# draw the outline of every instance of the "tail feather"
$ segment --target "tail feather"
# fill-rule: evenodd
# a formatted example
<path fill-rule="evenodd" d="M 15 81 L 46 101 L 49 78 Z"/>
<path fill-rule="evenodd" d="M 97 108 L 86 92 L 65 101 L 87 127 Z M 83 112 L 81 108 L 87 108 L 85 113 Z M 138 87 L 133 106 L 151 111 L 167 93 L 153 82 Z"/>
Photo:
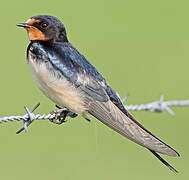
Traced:
<path fill-rule="evenodd" d="M 166 161 L 158 154 L 154 151 L 149 149 L 149 151 L 153 153 L 159 160 L 173 172 L 176 173 L 178 173 L 178 171 Z"/>

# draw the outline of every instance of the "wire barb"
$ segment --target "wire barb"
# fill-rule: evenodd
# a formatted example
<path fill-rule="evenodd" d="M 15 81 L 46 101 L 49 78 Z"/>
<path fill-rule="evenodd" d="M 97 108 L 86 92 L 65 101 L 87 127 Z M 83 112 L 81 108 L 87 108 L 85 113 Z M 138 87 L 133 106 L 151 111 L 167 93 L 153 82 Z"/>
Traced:
<path fill-rule="evenodd" d="M 124 105 L 125 108 L 130 111 L 139 111 L 143 110 L 153 112 L 160 113 L 164 111 L 167 111 L 170 115 L 174 116 L 175 114 L 173 110 L 169 107 L 176 106 L 189 106 L 189 100 L 177 101 L 164 101 L 164 97 L 161 93 L 159 100 L 150 103 L 137 105 Z M 26 131 L 24 132 L 28 132 L 28 126 L 35 120 L 47 120 L 45 119 L 51 120 L 55 118 L 56 114 L 51 114 L 53 113 L 47 114 L 34 114 L 33 112 L 39 107 L 40 103 L 37 103 L 31 111 L 25 106 L 24 106 L 26 113 L 25 115 L 19 116 L 14 116 L 0 117 L 0 123 L 11 121 L 23 121 L 23 127 L 15 133 L 18 134 L 24 130 Z M 77 114 L 70 112 L 66 115 L 73 118 L 77 116 Z M 124 103 L 127 99 L 129 95 L 128 93 L 122 100 L 122 103 Z"/>
<path fill-rule="evenodd" d="M 23 127 L 24 128 L 22 128 L 15 133 L 18 134 L 24 130 L 26 131 L 24 132 L 28 132 L 28 128 L 27 127 L 36 119 L 34 114 L 32 113 L 40 106 L 40 102 L 38 103 L 37 103 L 31 111 L 30 113 L 29 109 L 25 106 L 24 107 L 27 113 L 26 115 L 28 115 L 28 116 L 27 120 L 23 119 L 23 125 L 24 123 Z M 26 123 L 27 122 L 29 123 Z"/>
<path fill-rule="evenodd" d="M 175 115 L 174 111 L 169 107 L 174 106 L 189 106 L 189 100 L 177 101 L 164 101 L 164 97 L 163 94 L 160 94 L 160 100 L 145 104 L 135 105 L 124 105 L 124 106 L 127 110 L 134 111 L 139 111 L 143 110 L 153 112 L 160 113 L 164 111 L 167 111 L 170 115 L 174 116 Z M 124 102 L 123 99 L 122 102 Z"/>

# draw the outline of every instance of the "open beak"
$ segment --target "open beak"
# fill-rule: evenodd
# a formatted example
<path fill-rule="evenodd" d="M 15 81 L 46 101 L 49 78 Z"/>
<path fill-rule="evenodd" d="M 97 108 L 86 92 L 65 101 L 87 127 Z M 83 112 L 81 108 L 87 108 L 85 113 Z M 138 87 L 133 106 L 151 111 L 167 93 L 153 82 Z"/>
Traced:
<path fill-rule="evenodd" d="M 26 24 L 28 23 L 18 23 L 20 24 L 16 24 L 16 26 L 27 28 L 31 28 L 33 26 Z"/>

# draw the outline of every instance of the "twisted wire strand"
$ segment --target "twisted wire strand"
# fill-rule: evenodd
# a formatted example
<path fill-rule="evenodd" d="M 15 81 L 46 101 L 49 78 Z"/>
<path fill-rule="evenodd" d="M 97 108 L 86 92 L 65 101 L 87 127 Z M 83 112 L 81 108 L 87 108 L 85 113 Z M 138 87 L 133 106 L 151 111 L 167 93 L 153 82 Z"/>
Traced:
<path fill-rule="evenodd" d="M 1 117 L 0 119 L 0 123 L 11 121 L 21 121 L 25 120 L 23 121 L 28 121 L 29 116 L 27 115 L 29 114 L 24 114 L 26 115 L 18 116 L 9 116 Z M 43 115 L 39 114 L 33 114 L 34 116 L 34 120 L 41 120 L 52 119 L 56 116 L 53 114 L 41 114 Z"/>
<path fill-rule="evenodd" d="M 143 110 L 147 111 L 161 113 L 159 112 L 167 111 L 171 116 L 176 115 L 170 107 L 174 106 L 179 107 L 185 106 L 189 106 L 189 100 L 177 101 L 176 100 L 172 101 L 164 101 L 164 98 L 162 94 L 160 96 L 160 100 L 145 104 L 135 105 L 124 105 L 125 108 L 130 111 L 139 111 Z M 28 131 L 27 127 L 35 120 L 44 120 L 48 119 L 49 120 L 53 120 L 56 116 L 56 114 L 34 114 L 33 112 L 40 104 L 39 102 L 31 111 L 26 107 L 24 107 L 26 111 L 26 113 L 25 115 L 17 116 L 10 116 L 0 117 L 0 123 L 11 121 L 23 121 L 24 125 L 23 124 L 23 128 L 18 131 L 17 130 L 17 134 L 23 131 L 24 129 L 27 133 Z M 128 96 L 128 94 L 122 99 L 122 103 L 123 103 L 127 100 Z M 68 115 L 71 117 L 72 117 L 72 115 Z"/>
<path fill-rule="evenodd" d="M 128 110 L 131 111 L 139 111 L 143 110 L 153 112 L 162 112 L 173 106 L 189 106 L 189 100 L 177 101 L 163 101 L 162 96 L 161 94 L 161 97 L 159 101 L 155 101 L 150 103 L 137 105 L 127 105 L 123 106 Z M 0 117 L 0 123 L 11 121 L 27 121 L 29 117 L 28 113 L 24 114 L 26 115 L 12 116 L 10 116 Z M 33 116 L 33 120 L 40 120 L 51 119 L 55 118 L 55 114 L 35 114 L 31 113 Z M 175 115 L 171 113 L 169 113 L 172 115 Z M 125 98 L 123 102 L 126 100 Z"/>

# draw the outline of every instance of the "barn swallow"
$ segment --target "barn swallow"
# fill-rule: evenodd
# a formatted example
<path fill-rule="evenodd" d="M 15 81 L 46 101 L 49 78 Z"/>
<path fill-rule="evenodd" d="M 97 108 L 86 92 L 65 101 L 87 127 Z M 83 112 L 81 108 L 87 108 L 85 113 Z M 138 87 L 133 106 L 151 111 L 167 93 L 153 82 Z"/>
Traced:
<path fill-rule="evenodd" d="M 40 90 L 49 98 L 60 107 L 66 107 L 69 111 L 87 118 L 88 115 L 92 115 L 106 125 L 125 137 L 146 148 L 150 151 L 165 165 L 174 172 L 178 172 L 172 166 L 161 157 L 158 153 L 160 153 L 171 156 L 177 157 L 180 155 L 175 150 L 159 139 L 149 131 L 142 126 L 125 108 L 115 91 L 111 88 L 103 77 L 96 69 L 68 40 L 65 28 L 62 22 L 53 16 L 42 15 L 32 17 L 25 23 L 17 24 L 17 26 L 24 27 L 27 31 L 30 43 L 27 49 L 27 60 L 32 72 L 35 81 Z"/>

